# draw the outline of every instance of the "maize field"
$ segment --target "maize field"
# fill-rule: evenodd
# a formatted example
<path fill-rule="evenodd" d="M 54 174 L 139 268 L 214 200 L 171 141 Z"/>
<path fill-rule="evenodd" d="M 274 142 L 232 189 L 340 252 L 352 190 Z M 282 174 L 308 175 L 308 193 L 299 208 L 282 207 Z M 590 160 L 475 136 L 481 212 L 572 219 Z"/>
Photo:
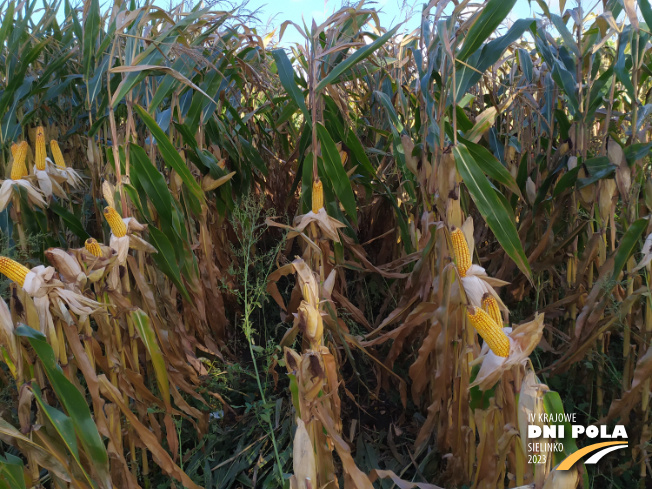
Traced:
<path fill-rule="evenodd" d="M 652 7 L 650 0 L 530 1 L 538 13 L 527 19 L 512 15 L 516 0 L 418 2 L 408 24 L 383 25 L 375 2 L 345 2 L 320 22 L 279 19 L 274 29 L 241 4 L 187 2 L 166 7 L 149 0 L 3 0 L 0 9 L 0 489 L 107 489 L 111 488 L 456 489 L 652 488 Z M 610 449 L 585 457 L 597 442 Z"/>

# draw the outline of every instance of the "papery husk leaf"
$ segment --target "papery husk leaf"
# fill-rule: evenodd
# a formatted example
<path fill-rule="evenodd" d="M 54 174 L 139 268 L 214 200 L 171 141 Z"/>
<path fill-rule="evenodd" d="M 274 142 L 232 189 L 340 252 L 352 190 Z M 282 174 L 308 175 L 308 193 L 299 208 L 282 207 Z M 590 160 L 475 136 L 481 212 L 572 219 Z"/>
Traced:
<path fill-rule="evenodd" d="M 128 235 L 129 239 L 129 244 L 130 248 L 137 250 L 142 251 L 149 253 L 156 253 L 158 252 L 156 248 L 146 241 L 138 236 L 132 234 Z"/>
<path fill-rule="evenodd" d="M 544 394 L 549 390 L 547 386 L 538 382 L 535 373 L 531 370 L 526 373 L 521 385 L 517 410 L 517 414 L 520 437 L 523 453 L 528 454 L 527 446 L 530 441 L 527 435 L 528 424 L 536 424 L 540 426 L 544 424 L 540 419 L 540 415 L 545 413 L 543 398 Z M 534 416 L 534 422 L 530 421 L 532 416 Z"/>
<path fill-rule="evenodd" d="M 314 449 L 309 435 L 304 423 L 301 418 L 296 418 L 297 428 L 294 435 L 293 448 L 293 464 L 294 476 L 296 479 L 298 489 L 309 489 L 314 488 L 317 481 L 317 474 Z M 306 484 L 309 480 L 310 485 Z"/>
<path fill-rule="evenodd" d="M 65 251 L 59 248 L 50 248 L 45 251 L 45 255 L 48 260 L 58 271 L 63 282 L 74 286 L 77 288 L 82 288 L 85 284 L 87 279 L 78 262 L 75 258 Z"/>
<path fill-rule="evenodd" d="M 505 371 L 516 365 L 524 363 L 537 345 L 541 338 L 544 325 L 544 314 L 536 314 L 534 320 L 517 326 L 513 331 L 511 328 L 504 328 L 507 334 L 510 342 L 510 352 L 507 358 L 499 357 L 489 350 L 485 342 L 483 346 L 483 351 L 485 356 L 481 367 L 475 380 L 469 387 L 479 386 L 481 390 L 486 391 L 495 385 L 500 379 Z"/>

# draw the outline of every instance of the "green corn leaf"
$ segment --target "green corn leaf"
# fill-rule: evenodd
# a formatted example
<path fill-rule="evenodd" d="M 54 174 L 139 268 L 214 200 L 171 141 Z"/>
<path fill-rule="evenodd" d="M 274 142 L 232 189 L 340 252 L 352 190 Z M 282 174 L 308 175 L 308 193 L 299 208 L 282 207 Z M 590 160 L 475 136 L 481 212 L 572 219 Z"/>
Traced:
<path fill-rule="evenodd" d="M 79 455 L 78 446 L 73 424 L 71 418 L 66 415 L 57 409 L 45 403 L 42 397 L 40 387 L 34 382 L 30 388 L 42 412 L 48 419 L 52 425 L 70 453 L 91 487 L 96 487 L 96 485 L 83 467 Z"/>
<path fill-rule="evenodd" d="M 132 164 L 131 171 L 135 173 L 135 177 L 144 190 L 156 209 L 160 218 L 166 226 L 172 226 L 172 198 L 168 187 L 164 177 L 150 160 L 144 149 L 132 143 L 130 147 L 132 158 Z"/>
<path fill-rule="evenodd" d="M 464 144 L 471 155 L 485 173 L 489 177 L 504 185 L 517 195 L 522 197 L 520 189 L 512 176 L 504 165 L 494 157 L 489 150 L 479 145 L 460 138 L 460 141 Z"/>
<path fill-rule="evenodd" d="M 88 3 L 89 6 L 84 18 L 84 24 L 83 39 L 84 43 L 83 48 L 83 59 L 82 63 L 84 70 L 84 75 L 87 80 L 90 78 L 92 69 L 96 41 L 98 36 L 101 21 L 99 0 L 90 0 Z"/>
<path fill-rule="evenodd" d="M 148 227 L 150 242 L 159 252 L 152 254 L 152 258 L 163 272 L 170 278 L 182 294 L 186 300 L 191 301 L 190 296 L 181 278 L 179 266 L 175 258 L 175 250 L 169 238 L 160 230 L 151 225 Z"/>
<path fill-rule="evenodd" d="M 553 193 L 553 198 L 560 194 L 565 190 L 572 187 L 576 183 L 578 174 L 581 167 L 579 165 L 567 172 L 561 177 L 555 186 Z"/>
<path fill-rule="evenodd" d="M 76 434 L 84 448 L 100 479 L 101 486 L 107 488 L 112 487 L 110 480 L 108 457 L 103 441 L 94 422 L 85 398 L 79 390 L 66 377 L 56 361 L 54 352 L 43 334 L 25 325 L 21 324 L 15 331 L 16 335 L 26 338 L 38 356 L 55 393 L 70 417 Z"/>
<path fill-rule="evenodd" d="M 507 254 L 531 282 L 532 280 L 532 273 L 519 238 L 511 209 L 507 208 L 489 181 L 480 167 L 464 144 L 459 143 L 453 150 L 456 166 L 478 209 Z"/>
<path fill-rule="evenodd" d="M 579 102 L 577 97 L 575 80 L 571 72 L 568 71 L 559 60 L 555 60 L 554 67 L 552 73 L 552 77 L 559 87 L 563 89 L 569 103 L 569 108 L 574 116 L 579 110 Z"/>
<path fill-rule="evenodd" d="M 519 64 L 526 78 L 531 83 L 533 79 L 533 64 L 530 56 L 527 50 L 521 48 L 517 49 L 518 55 Z"/>
<path fill-rule="evenodd" d="M 589 176 L 577 180 L 577 188 L 580 189 L 592 184 L 601 179 L 608 177 L 615 172 L 617 167 L 608 160 L 608 157 L 599 157 L 591 158 L 583 162 Z"/>
<path fill-rule="evenodd" d="M 652 29 L 652 9 L 648 0 L 638 0 L 639 7 L 642 15 L 647 25 L 648 30 Z"/>
<path fill-rule="evenodd" d="M 619 246 L 614 257 L 614 267 L 611 279 L 613 281 L 617 280 L 618 276 L 624 267 L 627 261 L 634 251 L 638 243 L 641 236 L 647 227 L 648 223 L 648 219 L 642 218 L 632 223 L 620 240 Z"/>
<path fill-rule="evenodd" d="M 310 124 L 312 119 L 305 103 L 304 93 L 299 88 L 294 78 L 295 77 L 295 73 L 291 63 L 287 55 L 282 48 L 271 51 L 276 63 L 278 73 L 281 83 L 290 97 L 297 105 L 302 112 L 307 123 Z"/>
<path fill-rule="evenodd" d="M 382 36 L 378 37 L 376 40 L 362 48 L 361 48 L 341 62 L 330 71 L 327 76 L 322 79 L 316 87 L 316 91 L 319 92 L 328 85 L 335 82 L 339 76 L 343 74 L 357 63 L 371 55 L 372 53 L 386 42 L 395 34 L 400 25 L 398 25 Z"/>
<path fill-rule="evenodd" d="M 134 105 L 135 110 L 139 115 L 152 134 L 157 143 L 157 145 L 166 164 L 175 170 L 196 200 L 200 202 L 204 200 L 204 195 L 200 185 L 195 179 L 176 149 L 167 136 L 148 112 L 139 105 Z"/>
<path fill-rule="evenodd" d="M 317 123 L 317 130 L 318 136 L 321 143 L 324 157 L 324 170 L 337 196 L 351 220 L 357 224 L 357 208 L 355 196 L 352 189 L 350 180 L 345 170 L 336 146 L 326 128 L 321 123 Z"/>
<path fill-rule="evenodd" d="M 573 36 L 566 26 L 566 25 L 562 18 L 555 14 L 551 14 L 550 18 L 554 25 L 557 30 L 562 37 L 565 47 L 570 50 L 571 50 L 578 58 L 580 54 L 575 40 Z"/>
<path fill-rule="evenodd" d="M 39 386 L 33 382 L 31 389 L 38 404 L 42 411 L 51 423 L 76 461 L 79 463 L 79 455 L 76 436 L 71 418 L 64 414 L 64 413 L 45 403 L 42 398 Z"/>
<path fill-rule="evenodd" d="M 0 456 L 0 483 L 3 483 L 3 478 L 10 484 L 4 486 L 10 489 L 26 489 L 26 485 L 24 477 L 24 465 L 21 459 L 9 453 L 5 453 L 4 457 Z"/>
<path fill-rule="evenodd" d="M 458 60 L 463 61 L 470 57 L 488 38 L 507 16 L 510 12 L 515 4 L 517 0 L 489 0 L 485 6 L 479 12 L 464 40 L 462 47 L 456 57 Z"/>
<path fill-rule="evenodd" d="M 166 406 L 170 408 L 170 388 L 168 375 L 164 358 L 162 353 L 154 330 L 151 325 L 148 315 L 140 309 L 132 312 L 131 316 L 135 327 L 151 359 L 152 366 L 153 366 L 158 386 L 163 400 Z"/>
<path fill-rule="evenodd" d="M 83 241 L 90 237 L 89 233 L 85 230 L 80 220 L 73 214 L 65 208 L 58 204 L 53 201 L 50 205 L 50 209 L 62 219 L 70 230 L 78 237 Z"/>
<path fill-rule="evenodd" d="M 556 440 L 563 444 L 563 451 L 556 451 L 553 453 L 554 459 L 553 465 L 557 465 L 565 458 L 578 450 L 575 440 L 573 441 L 571 427 L 570 423 L 564 421 L 562 422 L 552 424 L 563 425 L 564 427 L 564 438 Z M 543 399 L 545 412 L 549 415 L 555 415 L 555 418 L 562 419 L 565 412 L 561 398 L 557 392 L 553 391 L 549 391 L 544 394 Z"/>

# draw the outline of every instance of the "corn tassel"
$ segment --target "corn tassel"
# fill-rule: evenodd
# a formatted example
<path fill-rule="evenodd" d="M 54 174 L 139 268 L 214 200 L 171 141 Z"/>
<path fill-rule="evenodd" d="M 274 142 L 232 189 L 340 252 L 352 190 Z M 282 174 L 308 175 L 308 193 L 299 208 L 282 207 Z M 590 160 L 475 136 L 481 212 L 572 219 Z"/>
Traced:
<path fill-rule="evenodd" d="M 323 188 L 323 184 L 320 179 L 316 179 L 313 183 L 312 188 L 312 213 L 318 213 L 319 210 L 324 207 Z"/>
<path fill-rule="evenodd" d="M 56 140 L 50 140 L 50 149 L 55 162 L 57 166 L 62 169 L 65 169 L 66 167 L 64 158 L 58 143 Z"/>
<path fill-rule="evenodd" d="M 452 231 L 451 236 L 454 254 L 458 271 L 461 277 L 465 277 L 468 270 L 471 266 L 472 263 L 469 248 L 463 233 L 461 229 L 457 228 Z"/>
<path fill-rule="evenodd" d="M 102 251 L 98 242 L 93 238 L 88 238 L 85 242 L 85 249 L 91 254 L 96 257 L 101 257 L 102 255 Z"/>
<path fill-rule="evenodd" d="M 467 316 L 471 324 L 475 328 L 494 354 L 501 357 L 505 357 L 509 356 L 510 346 L 509 340 L 502 327 L 497 324 L 486 311 L 480 308 L 475 308 L 471 306 L 467 310 Z"/>
<path fill-rule="evenodd" d="M 110 226 L 112 232 L 115 237 L 123 237 L 126 235 L 127 229 L 125 224 L 119 213 L 111 206 L 107 206 L 104 210 L 104 216 Z"/>
<path fill-rule="evenodd" d="M 4 274 L 8 278 L 22 287 L 24 284 L 26 276 L 30 271 L 30 269 L 15 261 L 7 257 L 0 257 L 0 273 Z"/>
<path fill-rule="evenodd" d="M 27 141 L 24 141 L 18 144 L 12 145 L 12 151 L 14 158 L 10 176 L 11 180 L 19 180 L 23 178 L 28 175 L 28 171 L 25 162 L 27 153 L 28 145 Z"/>
<path fill-rule="evenodd" d="M 43 126 L 38 126 L 36 134 L 35 160 L 36 170 L 42 171 L 46 169 L 46 151 L 44 131 Z"/>
<path fill-rule="evenodd" d="M 495 297 L 488 293 L 485 293 L 482 299 L 482 307 L 489 315 L 499 326 L 503 326 L 503 319 L 500 310 L 498 306 L 498 302 Z"/>

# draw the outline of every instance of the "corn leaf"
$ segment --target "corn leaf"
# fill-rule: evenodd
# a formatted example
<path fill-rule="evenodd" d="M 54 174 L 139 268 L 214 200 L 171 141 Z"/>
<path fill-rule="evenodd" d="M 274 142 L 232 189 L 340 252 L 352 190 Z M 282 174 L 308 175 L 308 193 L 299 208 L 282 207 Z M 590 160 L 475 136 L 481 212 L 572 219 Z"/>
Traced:
<path fill-rule="evenodd" d="M 107 452 L 96 426 L 85 398 L 79 391 L 66 377 L 60 367 L 56 362 L 54 351 L 43 334 L 25 325 L 21 324 L 15 331 L 16 335 L 27 339 L 39 358 L 50 383 L 59 400 L 70 416 L 75 432 L 85 449 L 98 476 L 100 485 L 107 489 L 113 486 L 110 481 Z"/>
<path fill-rule="evenodd" d="M 306 105 L 304 95 L 298 86 L 294 78 L 295 77 L 295 73 L 291 63 L 283 49 L 277 49 L 272 51 L 272 54 L 276 62 L 277 71 L 281 82 L 287 93 L 300 109 L 304 116 L 305 121 L 309 124 L 311 124 L 311 117 Z"/>
<path fill-rule="evenodd" d="M 72 456 L 74 460 L 82 472 L 86 480 L 92 488 L 96 486 L 91 478 L 82 466 L 79 454 L 77 440 L 71 418 L 66 415 L 57 409 L 45 403 L 42 397 L 40 388 L 34 382 L 30 388 L 42 412 L 48 419 Z"/>
<path fill-rule="evenodd" d="M 151 359 L 152 365 L 154 369 L 158 386 L 163 400 L 167 407 L 170 407 L 170 386 L 165 361 L 160 348 L 154 331 L 151 325 L 148 315 L 140 309 L 132 312 L 131 316 L 135 327 Z"/>
<path fill-rule="evenodd" d="M 647 227 L 648 223 L 648 219 L 641 218 L 631 224 L 621 239 L 619 246 L 614 257 L 614 267 L 611 279 L 613 281 L 617 280 L 618 276 L 624 267 L 627 261 L 634 251 L 638 243 L 640 238 Z"/>
<path fill-rule="evenodd" d="M 166 225 L 171 226 L 172 222 L 172 198 L 168 187 L 164 177 L 150 160 L 145 150 L 134 144 L 130 144 L 133 165 L 131 169 L 133 178 L 137 179 L 140 184 L 153 204 L 160 218 Z"/>
<path fill-rule="evenodd" d="M 50 209 L 62 219 L 70 230 L 83 241 L 90 237 L 89 233 L 84 229 L 83 225 L 79 219 L 73 214 L 65 208 L 58 204 L 54 202 L 50 204 Z"/>
<path fill-rule="evenodd" d="M 204 195 L 200 185 L 194 178 L 190 171 L 176 149 L 167 136 L 148 112 L 139 105 L 134 105 L 135 110 L 139 115 L 152 134 L 157 143 L 159 149 L 166 164 L 175 170 L 196 200 L 200 202 L 204 200 Z"/>
<path fill-rule="evenodd" d="M 647 25 L 648 30 L 652 29 L 652 9 L 648 0 L 639 0 L 638 2 L 641 13 Z"/>
<path fill-rule="evenodd" d="M 456 56 L 457 59 L 463 61 L 470 57 L 485 41 L 503 21 L 511 11 L 517 0 L 489 0 L 484 8 L 480 9 L 475 20 L 466 36 L 461 49 Z"/>
<path fill-rule="evenodd" d="M 517 195 L 521 197 L 521 192 L 516 182 L 505 166 L 493 156 L 489 150 L 475 143 L 460 138 L 473 158 L 480 166 L 483 171 L 491 178 L 504 185 Z"/>
<path fill-rule="evenodd" d="M 101 19 L 100 16 L 100 9 L 99 0 L 88 0 L 86 3 L 88 9 L 85 8 L 83 38 L 83 58 L 82 63 L 84 71 L 84 75 L 87 80 L 90 78 L 93 65 L 93 61 L 95 53 L 95 46 L 99 32 Z"/>
<path fill-rule="evenodd" d="M 9 486 L 4 486 L 12 489 L 26 489 L 26 484 L 24 476 L 24 466 L 21 459 L 9 453 L 5 453 L 5 456 L 0 456 L 0 483 L 2 483 L 4 478 L 9 484 Z"/>
<path fill-rule="evenodd" d="M 562 425 L 564 428 L 564 438 L 556 440 L 563 444 L 563 451 L 554 450 L 554 463 L 555 465 L 559 463 L 569 455 L 577 451 L 578 449 L 575 441 L 572 437 L 572 432 L 570 423 L 565 421 L 558 423 L 551 423 L 553 424 Z M 565 412 L 563 403 L 558 393 L 554 391 L 547 391 L 543 397 L 544 407 L 546 414 L 554 417 L 551 419 L 563 419 Z"/>
<path fill-rule="evenodd" d="M 175 284 L 186 300 L 191 300 L 190 296 L 185 286 L 182 281 L 179 266 L 175 258 L 175 250 L 169 238 L 160 230 L 155 227 L 150 225 L 148 229 L 151 244 L 159 251 L 151 257 L 161 269 Z"/>
<path fill-rule="evenodd" d="M 360 61 L 368 57 L 377 49 L 390 39 L 395 33 L 400 26 L 399 24 L 397 26 L 364 47 L 359 49 L 354 53 L 336 66 L 329 72 L 327 76 L 322 79 L 316 87 L 316 91 L 319 92 L 329 84 L 337 82 L 337 78 Z"/>
<path fill-rule="evenodd" d="M 514 217 L 511 211 L 503 203 L 480 167 L 481 163 L 476 161 L 463 143 L 459 143 L 453 150 L 456 166 L 479 211 L 493 232 L 499 242 L 507 254 L 531 282 L 532 278 L 531 270 L 518 235 L 514 222 Z"/>
<path fill-rule="evenodd" d="M 342 204 L 349 217 L 355 223 L 357 223 L 357 209 L 355 197 L 348 177 L 336 146 L 327 130 L 322 124 L 318 123 L 317 128 L 318 137 L 321 143 L 324 156 L 324 170 L 338 198 Z"/>

